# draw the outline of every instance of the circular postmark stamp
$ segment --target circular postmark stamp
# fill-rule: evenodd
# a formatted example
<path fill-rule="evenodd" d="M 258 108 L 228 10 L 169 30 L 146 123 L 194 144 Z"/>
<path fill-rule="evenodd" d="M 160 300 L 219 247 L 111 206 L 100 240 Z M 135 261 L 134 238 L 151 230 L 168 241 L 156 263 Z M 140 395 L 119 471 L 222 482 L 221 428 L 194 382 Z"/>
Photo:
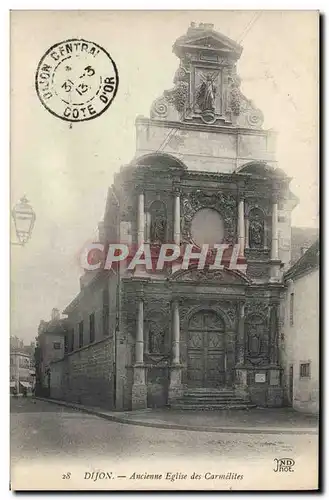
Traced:
<path fill-rule="evenodd" d="M 70 39 L 54 45 L 46 52 L 40 61 L 36 72 L 35 83 L 37 94 L 44 107 L 52 114 L 64 120 L 71 122 L 85 121 L 95 118 L 108 109 L 116 94 L 119 80 L 116 65 L 108 52 L 96 43 L 80 39 Z"/>

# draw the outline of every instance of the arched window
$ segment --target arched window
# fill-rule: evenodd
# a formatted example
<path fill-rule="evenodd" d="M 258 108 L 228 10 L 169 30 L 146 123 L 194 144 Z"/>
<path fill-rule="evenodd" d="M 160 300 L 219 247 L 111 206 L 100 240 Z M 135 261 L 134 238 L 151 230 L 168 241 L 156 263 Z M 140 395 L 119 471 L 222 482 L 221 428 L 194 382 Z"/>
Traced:
<path fill-rule="evenodd" d="M 152 204 L 149 211 L 150 213 L 150 242 L 154 244 L 158 244 L 165 243 L 167 239 L 167 224 L 166 209 L 164 203 L 156 199 Z"/>
<path fill-rule="evenodd" d="M 252 248 L 260 248 L 258 249 L 264 248 L 265 239 L 264 216 L 263 211 L 257 208 L 253 208 L 249 213 L 249 247 Z"/>

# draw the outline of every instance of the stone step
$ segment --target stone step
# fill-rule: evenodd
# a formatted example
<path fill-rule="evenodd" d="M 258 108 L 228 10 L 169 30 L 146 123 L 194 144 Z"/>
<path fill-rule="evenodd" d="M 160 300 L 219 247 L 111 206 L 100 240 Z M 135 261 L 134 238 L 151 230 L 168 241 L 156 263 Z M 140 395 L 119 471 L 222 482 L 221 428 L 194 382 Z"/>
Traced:
<path fill-rule="evenodd" d="M 214 393 L 210 392 L 200 393 L 184 392 L 184 395 L 191 397 L 200 397 L 198 398 L 207 397 L 232 397 L 236 395 L 236 393 L 234 392 L 229 392 L 231 393 L 225 392 L 220 392 Z"/>
<path fill-rule="evenodd" d="M 235 392 L 236 391 L 228 389 L 224 390 L 215 390 L 217 389 L 211 390 L 212 389 L 202 390 L 189 389 L 184 391 L 187 394 L 196 394 L 200 395 L 209 394 L 234 394 Z"/>
<path fill-rule="evenodd" d="M 246 400 L 236 395 L 234 390 L 227 388 L 220 389 L 216 388 L 191 388 L 186 390 L 184 394 L 174 402 L 171 404 L 171 408 L 183 410 L 225 410 L 246 409 L 256 407 L 248 400 Z"/>
<path fill-rule="evenodd" d="M 248 404 L 250 403 L 237 404 L 231 403 L 226 405 L 222 404 L 203 405 L 203 406 L 196 405 L 176 404 L 176 403 L 171 405 L 171 409 L 182 410 L 193 410 L 197 411 L 212 410 L 245 410 L 251 408 L 253 408 L 257 405 Z"/>
<path fill-rule="evenodd" d="M 247 403 L 249 402 L 241 398 L 224 399 L 206 399 L 198 400 L 186 398 L 180 398 L 175 401 L 175 402 L 185 404 L 191 404 L 200 405 L 205 404 L 203 405 L 210 404 L 224 404 L 243 403 Z"/>
<path fill-rule="evenodd" d="M 199 393 L 209 392 L 218 393 L 227 392 L 231 393 L 234 392 L 234 389 L 230 388 L 188 388 L 184 391 L 188 392 L 192 392 Z"/>

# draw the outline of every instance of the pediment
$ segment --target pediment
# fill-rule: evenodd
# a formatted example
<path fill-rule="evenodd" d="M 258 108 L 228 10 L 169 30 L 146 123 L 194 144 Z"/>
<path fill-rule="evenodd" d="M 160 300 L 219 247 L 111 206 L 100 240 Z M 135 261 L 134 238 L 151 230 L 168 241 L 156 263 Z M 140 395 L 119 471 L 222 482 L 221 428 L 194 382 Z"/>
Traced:
<path fill-rule="evenodd" d="M 189 282 L 209 284 L 227 285 L 245 285 L 251 282 L 245 275 L 238 271 L 231 271 L 227 269 L 219 270 L 218 269 L 212 270 L 207 269 L 201 270 L 194 268 L 192 269 L 184 270 L 180 270 L 174 273 L 169 279 L 170 281 L 181 282 Z"/>
<path fill-rule="evenodd" d="M 240 56 L 243 50 L 241 46 L 232 40 L 220 33 L 212 31 L 210 33 L 208 30 L 204 31 L 196 30 L 197 32 L 193 34 L 187 34 L 177 40 L 174 45 L 174 52 L 186 51 L 186 50 L 197 49 L 209 50 L 224 54 L 231 55 Z"/>

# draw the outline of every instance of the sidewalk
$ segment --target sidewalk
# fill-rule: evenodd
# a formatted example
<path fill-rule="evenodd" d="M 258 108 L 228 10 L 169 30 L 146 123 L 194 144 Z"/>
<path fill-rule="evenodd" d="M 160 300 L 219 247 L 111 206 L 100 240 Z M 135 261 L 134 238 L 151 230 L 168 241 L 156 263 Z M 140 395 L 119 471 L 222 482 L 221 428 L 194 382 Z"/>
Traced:
<path fill-rule="evenodd" d="M 205 432 L 236 433 L 261 434 L 318 434 L 318 421 L 316 416 L 301 414 L 289 408 L 265 409 L 206 411 L 190 411 L 163 409 L 151 409 L 117 412 L 94 407 L 87 407 L 79 404 L 44 398 L 34 398 L 36 399 L 71 408 L 109 420 L 119 423 L 167 429 L 183 430 Z"/>

